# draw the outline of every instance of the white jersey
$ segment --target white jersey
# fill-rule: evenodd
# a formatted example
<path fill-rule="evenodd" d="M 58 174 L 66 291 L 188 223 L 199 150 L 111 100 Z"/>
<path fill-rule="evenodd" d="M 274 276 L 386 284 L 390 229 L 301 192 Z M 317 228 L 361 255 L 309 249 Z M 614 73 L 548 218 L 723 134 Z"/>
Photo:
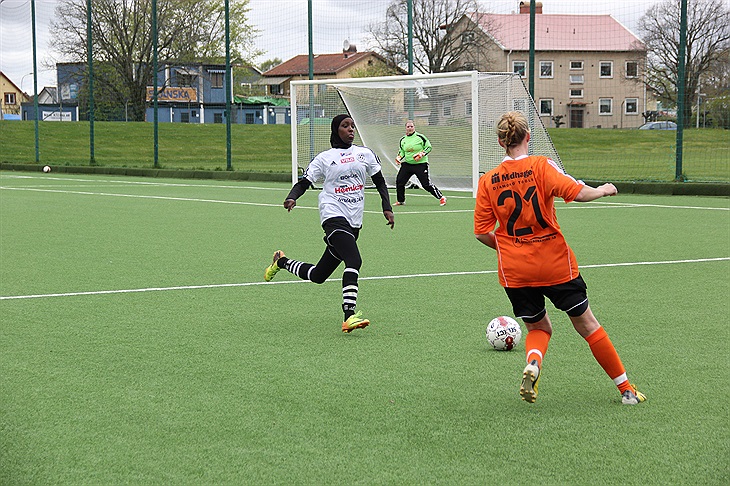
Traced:
<path fill-rule="evenodd" d="M 309 164 L 303 175 L 307 179 L 313 183 L 323 181 L 323 188 L 319 195 L 319 207 L 321 223 L 332 217 L 345 217 L 352 228 L 361 228 L 364 209 L 364 193 L 366 177 L 371 176 L 381 171 L 381 166 L 377 157 L 369 148 L 353 145 L 347 149 L 339 148 L 333 148 L 320 153 Z"/>

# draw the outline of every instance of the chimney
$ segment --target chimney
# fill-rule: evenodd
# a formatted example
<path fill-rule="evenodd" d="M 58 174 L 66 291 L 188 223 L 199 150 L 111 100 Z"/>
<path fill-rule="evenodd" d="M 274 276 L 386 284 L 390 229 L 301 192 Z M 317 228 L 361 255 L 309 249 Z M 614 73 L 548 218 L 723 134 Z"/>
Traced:
<path fill-rule="evenodd" d="M 351 44 L 348 40 L 345 40 L 343 46 L 343 54 L 344 58 L 348 58 L 350 54 L 358 53 L 357 52 L 357 48 L 355 44 Z"/>
<path fill-rule="evenodd" d="M 520 1 L 519 5 L 520 9 L 519 14 L 530 14 L 530 8 L 531 0 L 529 1 Z M 542 2 L 535 2 L 535 14 L 542 14 Z"/>

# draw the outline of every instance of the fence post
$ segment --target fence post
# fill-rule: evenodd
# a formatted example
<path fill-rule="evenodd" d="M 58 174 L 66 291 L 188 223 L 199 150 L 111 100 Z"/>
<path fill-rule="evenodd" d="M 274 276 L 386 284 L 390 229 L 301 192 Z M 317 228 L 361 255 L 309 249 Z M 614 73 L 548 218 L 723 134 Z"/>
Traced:
<path fill-rule="evenodd" d="M 679 39 L 678 70 L 677 87 L 678 87 L 677 104 L 677 124 L 676 147 L 676 161 L 675 180 L 679 182 L 683 182 L 685 178 L 682 172 L 683 138 L 684 125 L 685 91 L 686 74 L 685 69 L 687 18 L 687 0 L 681 0 L 680 30 Z"/>

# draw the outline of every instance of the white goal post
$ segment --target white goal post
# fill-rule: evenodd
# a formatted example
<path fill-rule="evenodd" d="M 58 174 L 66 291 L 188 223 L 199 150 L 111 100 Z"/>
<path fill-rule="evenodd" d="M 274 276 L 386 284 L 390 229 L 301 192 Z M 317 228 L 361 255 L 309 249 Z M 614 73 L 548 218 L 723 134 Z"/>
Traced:
<path fill-rule="evenodd" d="M 504 150 L 498 144 L 494 127 L 502 114 L 508 111 L 519 111 L 526 115 L 531 129 L 530 152 L 550 157 L 562 167 L 562 163 L 542 122 L 532 99 L 519 75 L 511 73 L 485 73 L 469 71 L 421 75 L 291 81 L 292 182 L 296 183 L 303 170 L 315 155 L 329 148 L 330 124 L 333 117 L 341 113 L 349 113 L 357 127 L 355 143 L 371 148 L 380 159 L 386 181 L 393 186 L 398 169 L 395 160 L 407 120 L 414 120 L 417 130 L 429 139 L 433 147 L 429 157 L 430 178 L 439 189 L 476 192 L 479 176 L 497 165 L 504 159 Z"/>

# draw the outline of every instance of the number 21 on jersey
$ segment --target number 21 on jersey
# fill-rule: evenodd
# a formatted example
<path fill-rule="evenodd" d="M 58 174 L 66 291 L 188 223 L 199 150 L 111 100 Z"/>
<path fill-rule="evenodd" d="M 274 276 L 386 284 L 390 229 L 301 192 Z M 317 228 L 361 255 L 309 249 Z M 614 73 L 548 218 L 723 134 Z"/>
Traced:
<path fill-rule="evenodd" d="M 529 218 L 529 214 L 524 217 L 520 220 L 523 210 L 527 211 L 531 208 L 536 221 L 543 229 L 548 227 L 548 223 L 544 219 L 540 206 L 535 184 L 528 187 L 524 195 L 515 190 L 504 190 L 499 194 L 497 202 L 498 206 L 504 206 L 507 199 L 513 199 L 515 206 L 507 221 L 506 230 L 509 236 L 523 236 L 535 233 L 530 225 L 525 225 L 525 219 Z M 523 204 L 523 200 L 528 203 L 527 209 Z M 519 222 L 522 226 L 514 228 Z"/>

